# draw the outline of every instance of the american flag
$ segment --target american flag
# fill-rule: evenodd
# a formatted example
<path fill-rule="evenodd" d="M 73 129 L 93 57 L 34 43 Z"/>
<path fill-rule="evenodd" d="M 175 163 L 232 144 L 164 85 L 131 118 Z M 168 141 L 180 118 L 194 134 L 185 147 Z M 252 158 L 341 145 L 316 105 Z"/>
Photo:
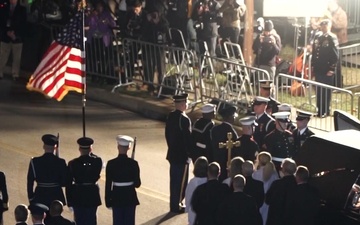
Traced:
<path fill-rule="evenodd" d="M 85 66 L 85 56 L 83 42 L 83 13 L 79 11 L 69 22 L 58 35 L 56 40 L 52 42 L 35 71 L 31 76 L 27 85 L 27 89 L 40 92 L 51 98 L 54 98 L 60 102 L 69 91 L 76 91 L 80 93 L 84 93 L 85 78 L 84 74 Z"/>

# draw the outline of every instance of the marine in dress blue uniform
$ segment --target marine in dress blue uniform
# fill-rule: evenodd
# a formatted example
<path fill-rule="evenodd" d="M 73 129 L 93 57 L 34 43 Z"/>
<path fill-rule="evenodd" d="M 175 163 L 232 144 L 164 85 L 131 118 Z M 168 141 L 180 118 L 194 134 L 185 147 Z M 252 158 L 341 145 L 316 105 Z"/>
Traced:
<path fill-rule="evenodd" d="M 206 104 L 201 108 L 203 117 L 195 121 L 195 122 L 192 128 L 191 139 L 192 137 L 191 156 L 193 163 L 195 163 L 196 159 L 201 156 L 205 156 L 208 160 L 208 161 L 212 161 L 213 160 L 211 144 L 210 131 L 214 126 L 215 124 L 213 120 L 213 119 L 215 115 L 216 106 L 212 104 Z"/>
<path fill-rule="evenodd" d="M 185 112 L 187 105 L 187 94 L 182 94 L 173 96 L 173 100 L 175 105 L 175 110 L 169 113 L 166 123 L 165 130 L 165 136 L 168 148 L 166 159 L 170 162 L 170 211 L 176 213 L 181 213 L 185 211 L 179 208 L 179 204 L 185 196 L 185 192 L 187 184 L 188 178 L 188 158 L 190 157 L 191 145 L 191 121 Z M 183 186 L 182 181 L 185 174 L 185 181 Z"/>
<path fill-rule="evenodd" d="M 36 203 L 32 202 L 29 206 L 28 208 L 30 211 L 33 223 L 33 225 L 45 225 L 44 220 L 46 216 L 46 212 L 50 211 L 49 210 L 49 208 L 45 205 L 40 203 Z"/>
<path fill-rule="evenodd" d="M 241 125 L 242 129 L 242 134 L 238 140 L 240 141 L 240 145 L 239 147 L 235 147 L 233 151 L 233 157 L 239 156 L 243 158 L 245 160 L 249 160 L 254 161 L 256 158 L 256 156 L 260 150 L 258 144 L 254 141 L 253 136 L 253 131 L 254 127 L 258 124 L 255 121 L 255 117 L 253 116 L 250 116 L 242 118 L 239 121 Z"/>
<path fill-rule="evenodd" d="M 264 138 L 264 149 L 271 154 L 274 163 L 278 172 L 281 170 L 281 165 L 282 161 L 286 158 L 292 158 L 295 153 L 295 149 L 293 137 L 291 132 L 286 129 L 287 124 L 290 120 L 289 119 L 290 112 L 278 112 L 272 115 L 276 118 L 276 128 Z"/>
<path fill-rule="evenodd" d="M 106 168 L 105 195 L 105 203 L 107 208 L 112 208 L 113 220 L 113 225 L 135 225 L 135 214 L 136 206 L 140 204 L 135 189 L 141 186 L 140 169 L 137 161 L 127 156 L 127 152 L 130 148 L 131 144 L 134 140 L 130 136 L 124 135 L 118 135 L 116 139 L 119 155 L 115 158 L 108 161 Z"/>
<path fill-rule="evenodd" d="M 28 198 L 30 203 L 39 203 L 45 205 L 49 207 L 52 201 L 59 200 L 65 204 L 66 204 L 65 197 L 61 187 L 66 187 L 67 180 L 67 176 L 68 172 L 65 160 L 59 157 L 54 154 L 58 144 L 58 138 L 55 136 L 50 134 L 46 134 L 42 136 L 43 148 L 45 152 L 42 156 L 32 158 L 30 161 L 27 176 L 27 190 Z M 37 184 L 34 191 L 34 186 L 35 180 Z"/>
<path fill-rule="evenodd" d="M 102 159 L 94 154 L 92 152 L 93 139 L 87 137 L 83 137 L 76 140 L 79 146 L 80 156 L 72 160 L 68 163 L 69 175 L 69 181 L 66 189 L 66 193 L 69 207 L 73 207 L 74 211 L 74 217 L 77 225 L 97 225 L 97 215 L 96 217 L 97 208 L 101 203 L 99 188 L 97 182 L 99 180 L 102 167 Z"/>
<path fill-rule="evenodd" d="M 290 116 L 291 114 L 291 105 L 287 103 L 283 103 L 279 105 L 278 106 L 278 112 L 290 112 Z M 287 131 L 288 129 L 291 133 L 292 132 L 294 131 L 296 127 L 291 119 L 289 117 L 289 123 L 287 125 Z"/>
<path fill-rule="evenodd" d="M 296 119 L 297 123 L 297 128 L 293 131 L 293 135 L 295 148 L 295 154 L 299 151 L 301 147 L 306 140 L 306 139 L 315 134 L 308 128 L 308 126 L 307 125 L 312 115 L 312 113 L 300 110 L 297 111 L 298 114 Z"/>
<path fill-rule="evenodd" d="M 226 104 L 219 112 L 223 119 L 222 123 L 213 127 L 211 131 L 211 139 L 213 155 L 215 162 L 219 163 L 221 171 L 220 172 L 219 181 L 221 182 L 228 177 L 227 166 L 228 154 L 228 150 L 224 148 L 219 148 L 219 143 L 221 142 L 225 143 L 228 139 L 227 135 L 229 132 L 232 133 L 232 140 L 234 141 L 238 139 L 238 135 L 234 128 L 232 124 L 234 121 L 235 114 L 237 109 L 229 104 Z M 233 155 L 233 151 L 231 154 Z M 234 151 L 234 149 L 231 150 Z"/>
<path fill-rule="evenodd" d="M 254 111 L 256 118 L 255 122 L 258 124 L 255 128 L 254 133 L 253 135 L 254 139 L 259 146 L 262 151 L 262 147 L 263 148 L 264 137 L 272 131 L 274 130 L 275 126 L 275 120 L 267 113 L 266 112 L 266 108 L 269 101 L 269 99 L 264 97 L 258 96 L 254 99 L 253 105 L 254 107 Z"/>
<path fill-rule="evenodd" d="M 334 77 L 337 63 L 339 59 L 338 40 L 336 35 L 330 32 L 331 28 L 331 21 L 328 19 L 323 19 L 320 24 L 320 28 L 321 32 L 318 32 L 317 36 L 316 36 L 312 46 L 312 65 L 315 76 L 315 80 L 318 82 L 329 85 L 334 85 Z M 320 117 L 324 117 L 331 114 L 330 113 L 331 90 L 317 87 L 316 93 L 318 113 L 316 114 Z"/>

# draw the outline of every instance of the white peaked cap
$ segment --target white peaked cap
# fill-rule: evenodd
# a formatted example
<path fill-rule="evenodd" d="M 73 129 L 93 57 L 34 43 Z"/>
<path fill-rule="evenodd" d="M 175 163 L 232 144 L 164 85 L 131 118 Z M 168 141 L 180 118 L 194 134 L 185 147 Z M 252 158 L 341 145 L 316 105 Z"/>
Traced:
<path fill-rule="evenodd" d="M 130 144 L 130 143 L 134 142 L 134 139 L 132 137 L 125 135 L 118 135 L 116 138 L 116 140 L 118 144 L 118 145 L 123 146 L 129 146 Z"/>
<path fill-rule="evenodd" d="M 216 105 L 212 104 L 205 104 L 201 109 L 202 113 L 211 113 L 215 111 L 216 107 Z"/>

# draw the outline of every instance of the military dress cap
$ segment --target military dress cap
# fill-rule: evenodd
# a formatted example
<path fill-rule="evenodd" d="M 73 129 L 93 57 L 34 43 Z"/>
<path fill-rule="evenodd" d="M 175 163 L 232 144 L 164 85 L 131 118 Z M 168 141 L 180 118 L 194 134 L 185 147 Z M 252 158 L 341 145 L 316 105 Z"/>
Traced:
<path fill-rule="evenodd" d="M 201 109 L 202 113 L 213 113 L 216 109 L 216 105 L 208 103 L 209 104 L 205 104 L 204 107 L 203 105 Z"/>
<path fill-rule="evenodd" d="M 51 134 L 46 134 L 42 136 L 42 140 L 45 145 L 54 146 L 58 144 L 58 138 L 55 136 Z"/>
<path fill-rule="evenodd" d="M 237 0 L 235 1 L 237 5 L 241 6 L 245 4 L 244 1 L 245 0 Z"/>
<path fill-rule="evenodd" d="M 289 118 L 290 114 L 290 112 L 275 112 L 277 113 L 273 113 L 272 116 L 274 116 L 276 120 L 280 121 L 281 122 L 290 122 Z"/>
<path fill-rule="evenodd" d="M 39 203 L 31 203 L 28 208 L 30 211 L 32 215 L 42 215 L 46 212 L 50 210 L 49 209 L 46 205 Z"/>
<path fill-rule="evenodd" d="M 126 146 L 125 147 L 130 145 L 130 143 L 134 142 L 134 139 L 132 137 L 125 135 L 118 135 L 116 138 L 116 140 L 118 144 L 118 145 L 122 146 Z"/>
<path fill-rule="evenodd" d="M 271 89 L 272 83 L 272 81 L 270 80 L 259 80 L 260 88 L 267 89 Z"/>
<path fill-rule="evenodd" d="M 267 104 L 270 100 L 269 98 L 258 96 L 257 95 L 254 99 L 253 103 L 254 105 Z"/>
<path fill-rule="evenodd" d="M 80 148 L 84 148 L 84 149 L 88 148 L 92 147 L 91 146 L 94 142 L 94 140 L 88 137 L 82 137 L 78 139 L 77 142 Z"/>
<path fill-rule="evenodd" d="M 219 110 L 219 114 L 224 118 L 226 117 L 233 116 L 236 112 L 237 108 L 234 106 L 230 104 L 226 103 L 223 107 L 223 108 Z"/>
<path fill-rule="evenodd" d="M 248 117 L 244 117 L 239 120 L 240 124 L 243 126 L 249 126 L 253 125 L 257 126 L 258 124 L 255 122 L 256 118 L 255 116 L 246 116 Z"/>
<path fill-rule="evenodd" d="M 301 110 L 297 110 L 297 115 L 296 120 L 299 120 L 310 119 L 310 118 L 313 114 L 310 112 L 305 111 Z"/>
<path fill-rule="evenodd" d="M 173 98 L 174 103 L 175 102 L 179 102 L 186 101 L 188 97 L 188 94 L 180 94 L 178 95 L 174 95 Z"/>
<path fill-rule="evenodd" d="M 286 103 L 283 103 L 278 106 L 278 110 L 282 112 L 285 111 L 286 111 L 290 112 L 291 110 L 291 105 Z"/>

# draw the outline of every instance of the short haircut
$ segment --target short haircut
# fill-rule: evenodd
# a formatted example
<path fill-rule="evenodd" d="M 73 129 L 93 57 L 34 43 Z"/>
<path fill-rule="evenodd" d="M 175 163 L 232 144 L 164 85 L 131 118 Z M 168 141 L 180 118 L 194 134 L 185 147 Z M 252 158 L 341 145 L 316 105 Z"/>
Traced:
<path fill-rule="evenodd" d="M 209 164 L 208 169 L 208 176 L 210 177 L 214 177 L 212 178 L 218 177 L 218 176 L 220 172 L 221 167 L 220 166 L 217 162 L 213 162 Z"/>
<path fill-rule="evenodd" d="M 195 177 L 207 177 L 208 163 L 208 161 L 206 157 L 204 156 L 199 156 L 201 157 L 197 158 L 194 164 L 194 170 L 193 172 Z"/>
<path fill-rule="evenodd" d="M 238 156 L 239 157 L 235 157 L 231 160 L 230 165 L 230 176 L 232 179 L 235 175 L 239 174 L 242 174 L 242 166 L 244 162 L 244 159 L 242 157 Z"/>
<path fill-rule="evenodd" d="M 293 159 L 289 158 L 285 158 L 282 162 L 281 166 L 283 169 L 283 170 L 285 173 L 294 175 L 296 171 L 297 167 L 296 168 L 296 163 Z"/>
<path fill-rule="evenodd" d="M 236 174 L 232 180 L 232 182 L 234 190 L 238 190 L 239 189 L 243 190 L 245 185 L 246 185 L 246 180 L 244 176 L 240 174 L 237 174 L 237 176 Z"/>
<path fill-rule="evenodd" d="M 245 176 L 251 176 L 253 174 L 254 170 L 254 165 L 252 161 L 248 160 L 246 161 L 242 164 L 242 174 Z"/>
<path fill-rule="evenodd" d="M 16 222 L 23 222 L 27 221 L 29 215 L 29 211 L 26 205 L 22 204 L 18 205 L 17 205 L 14 211 L 15 218 Z"/>
<path fill-rule="evenodd" d="M 299 167 L 298 165 L 296 172 L 296 176 L 299 180 L 303 182 L 307 182 L 309 179 L 309 171 L 307 167 L 305 166 L 300 165 Z"/>
<path fill-rule="evenodd" d="M 61 214 L 63 211 L 63 204 L 62 202 L 58 200 L 55 200 L 51 203 L 50 208 L 50 215 L 52 216 L 56 216 L 61 215 Z"/>

